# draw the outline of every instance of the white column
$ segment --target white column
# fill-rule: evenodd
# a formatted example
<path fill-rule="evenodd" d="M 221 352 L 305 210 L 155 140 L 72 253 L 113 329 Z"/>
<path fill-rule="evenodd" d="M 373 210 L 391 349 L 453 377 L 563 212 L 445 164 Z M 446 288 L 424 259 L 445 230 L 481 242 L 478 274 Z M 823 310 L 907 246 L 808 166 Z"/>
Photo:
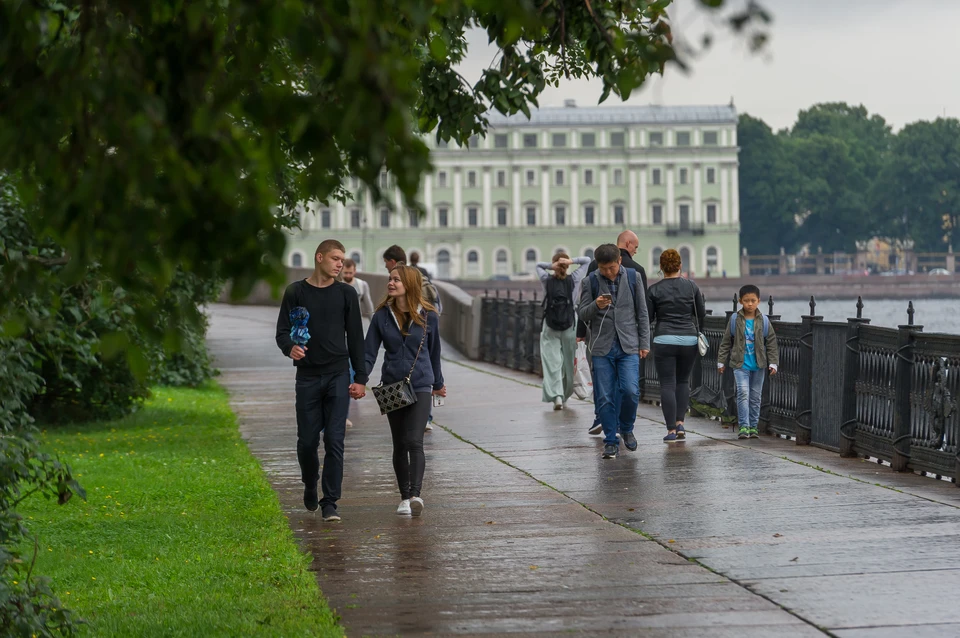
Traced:
<path fill-rule="evenodd" d="M 738 224 L 740 220 L 739 209 L 739 195 L 738 172 L 738 168 L 735 164 L 730 170 L 730 181 L 731 205 L 731 223 Z"/>
<path fill-rule="evenodd" d="M 336 217 L 335 228 L 340 229 L 345 229 L 349 228 L 349 221 L 346 206 L 341 202 L 337 202 L 336 207 Z"/>
<path fill-rule="evenodd" d="M 638 221 L 637 198 L 637 169 L 633 166 L 628 167 L 629 174 L 628 178 L 629 198 L 629 215 L 627 218 L 627 224 L 628 228 L 635 227 Z"/>
<path fill-rule="evenodd" d="M 675 224 L 677 221 L 677 211 L 675 210 L 674 191 L 674 169 L 673 165 L 668 165 L 666 169 L 666 183 L 667 197 L 665 215 L 665 222 L 668 224 Z"/>
<path fill-rule="evenodd" d="M 491 210 L 491 176 L 490 167 L 483 167 L 482 172 L 482 183 L 483 199 L 482 203 L 483 209 L 482 227 L 491 228 L 494 226 L 494 222 Z"/>
<path fill-rule="evenodd" d="M 647 187 L 648 181 L 647 168 L 645 167 L 640 169 L 639 176 L 639 223 L 641 227 L 650 225 Z"/>
<path fill-rule="evenodd" d="M 628 131 L 628 139 L 627 143 L 629 148 L 633 148 L 635 145 L 635 130 L 631 128 Z"/>
<path fill-rule="evenodd" d="M 409 227 L 409 220 L 406 212 L 403 206 L 402 197 L 399 188 L 395 188 L 395 192 L 394 196 L 396 209 L 397 222 L 396 227 L 403 228 Z"/>
<path fill-rule="evenodd" d="M 513 207 L 513 226 L 519 228 L 525 224 L 525 218 L 521 203 L 521 172 L 519 167 L 513 166 L 512 171 Z"/>
<path fill-rule="evenodd" d="M 542 225 L 553 226 L 554 219 L 553 212 L 550 205 L 550 175 L 548 166 L 541 166 L 541 207 L 542 213 L 540 221 Z"/>
<path fill-rule="evenodd" d="M 694 197 L 692 221 L 695 223 L 703 222 L 705 221 L 702 209 L 702 197 L 701 174 L 701 168 L 699 164 L 695 164 L 693 169 L 694 191 Z"/>
<path fill-rule="evenodd" d="M 435 217 L 435 212 L 433 209 L 432 186 L 432 176 L 428 174 L 425 177 L 423 185 L 424 191 L 424 204 L 426 211 L 426 218 L 421 222 L 423 227 L 428 228 L 435 228 L 437 223 Z M 425 245 L 425 251 L 428 256 L 427 258 L 433 261 L 432 253 Z"/>
<path fill-rule="evenodd" d="M 568 225 L 576 227 L 581 225 L 581 208 L 579 198 L 579 166 L 575 165 L 570 167 L 569 174 L 571 199 L 568 214 Z"/>
<path fill-rule="evenodd" d="M 464 227 L 463 220 L 462 176 L 461 169 L 456 166 L 453 170 L 454 198 L 453 207 L 451 214 L 450 225 L 455 228 L 460 228 Z"/>
<path fill-rule="evenodd" d="M 735 146 L 738 144 L 737 131 L 736 127 L 734 127 L 729 131 L 730 141 L 730 146 Z"/>
<path fill-rule="evenodd" d="M 729 224 L 731 220 L 729 209 L 728 196 L 728 168 L 720 168 L 720 184 L 721 188 L 720 203 L 720 219 L 723 224 Z"/>
<path fill-rule="evenodd" d="M 597 225 L 602 226 L 606 226 L 610 224 L 608 206 L 609 208 L 608 193 L 608 174 L 609 168 L 606 164 L 599 167 L 600 189 L 600 198 L 599 209 L 596 213 L 597 217 Z"/>
<path fill-rule="evenodd" d="M 365 189 L 364 200 L 364 209 L 363 218 L 361 221 L 361 227 L 375 227 L 374 221 L 374 207 L 371 192 L 369 189 Z M 370 263 L 368 254 L 364 254 L 363 259 L 366 266 Z"/>

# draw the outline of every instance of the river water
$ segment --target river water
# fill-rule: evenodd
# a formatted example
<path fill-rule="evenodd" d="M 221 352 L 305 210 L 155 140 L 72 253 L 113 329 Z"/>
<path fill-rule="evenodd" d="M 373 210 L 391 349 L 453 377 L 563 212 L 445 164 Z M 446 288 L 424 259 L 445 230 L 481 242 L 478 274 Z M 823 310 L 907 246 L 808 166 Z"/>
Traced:
<path fill-rule="evenodd" d="M 924 332 L 960 334 L 960 299 L 922 299 L 914 301 L 916 324 L 924 326 Z M 863 317 L 871 319 L 871 325 L 891 327 L 907 323 L 907 300 L 864 300 Z M 845 321 L 848 317 L 856 317 L 856 298 L 849 300 L 823 300 L 817 302 L 816 314 L 823 316 L 825 321 Z M 775 303 L 774 310 L 784 321 L 797 322 L 801 316 L 809 314 L 809 301 L 780 301 Z M 713 310 L 714 314 L 720 314 L 732 308 L 732 302 L 719 303 L 708 300 L 707 307 Z M 766 313 L 768 308 L 766 300 L 761 304 L 761 310 Z"/>

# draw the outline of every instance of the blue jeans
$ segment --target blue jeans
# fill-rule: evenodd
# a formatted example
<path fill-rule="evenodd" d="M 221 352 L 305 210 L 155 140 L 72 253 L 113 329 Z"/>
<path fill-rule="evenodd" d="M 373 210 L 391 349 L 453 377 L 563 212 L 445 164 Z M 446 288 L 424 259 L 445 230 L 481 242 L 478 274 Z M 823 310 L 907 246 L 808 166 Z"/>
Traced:
<path fill-rule="evenodd" d="M 740 369 L 734 369 L 739 428 L 757 429 L 760 413 L 763 386 L 765 377 L 765 370 L 751 371 Z"/>
<path fill-rule="evenodd" d="M 595 380 L 594 396 L 604 435 L 604 443 L 617 445 L 617 433 L 625 434 L 633 432 L 639 400 L 639 371 L 640 359 L 638 354 L 627 354 L 622 350 L 619 339 L 615 339 L 608 354 L 603 356 L 592 356 Z"/>

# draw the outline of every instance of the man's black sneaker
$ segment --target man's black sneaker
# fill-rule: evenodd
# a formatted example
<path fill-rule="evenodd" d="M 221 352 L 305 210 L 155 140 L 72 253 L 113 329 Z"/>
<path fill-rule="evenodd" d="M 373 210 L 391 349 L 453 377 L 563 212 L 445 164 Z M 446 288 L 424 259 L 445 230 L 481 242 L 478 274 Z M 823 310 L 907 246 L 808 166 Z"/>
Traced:
<path fill-rule="evenodd" d="M 589 435 L 597 435 L 602 433 L 603 427 L 601 422 L 595 422 L 588 430 Z"/>
<path fill-rule="evenodd" d="M 613 459 L 617 457 L 618 451 L 618 446 L 611 444 L 606 444 L 603 451 L 602 458 L 605 459 Z"/>
<path fill-rule="evenodd" d="M 341 521 L 341 518 L 338 513 L 336 506 L 332 504 L 325 504 L 322 510 L 322 518 L 324 522 L 332 522 Z"/>
<path fill-rule="evenodd" d="M 635 436 L 632 432 L 630 433 L 622 433 L 621 436 L 622 441 L 628 451 L 636 451 L 638 447 L 638 443 Z"/>
<path fill-rule="evenodd" d="M 303 500 L 305 508 L 309 511 L 316 511 L 319 506 L 318 491 L 315 483 L 313 486 L 305 485 Z"/>

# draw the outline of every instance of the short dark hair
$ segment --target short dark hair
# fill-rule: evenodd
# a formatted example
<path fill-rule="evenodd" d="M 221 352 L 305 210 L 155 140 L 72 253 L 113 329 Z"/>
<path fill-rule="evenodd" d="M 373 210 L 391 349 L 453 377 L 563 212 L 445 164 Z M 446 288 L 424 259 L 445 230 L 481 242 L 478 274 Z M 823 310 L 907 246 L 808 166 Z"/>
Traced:
<path fill-rule="evenodd" d="M 739 292 L 739 298 L 742 300 L 743 297 L 749 294 L 755 294 L 759 300 L 760 296 L 760 289 L 756 285 L 749 284 L 742 286 Z"/>
<path fill-rule="evenodd" d="M 407 259 L 404 249 L 397 245 L 392 245 L 385 250 L 382 258 L 385 260 L 392 260 L 398 262 L 406 263 Z"/>
<path fill-rule="evenodd" d="M 409 256 L 409 261 L 410 265 L 416 266 L 420 260 L 420 255 L 417 251 L 412 251 Z"/>
<path fill-rule="evenodd" d="M 333 239 L 326 239 L 319 244 L 315 252 L 315 256 L 318 254 L 324 254 L 332 250 L 337 249 L 345 253 L 345 248 L 343 244 L 337 240 Z"/>
<path fill-rule="evenodd" d="M 594 253 L 594 257 L 596 260 L 598 265 L 603 265 L 617 262 L 621 256 L 620 250 L 616 245 L 607 243 L 597 247 Z"/>
<path fill-rule="evenodd" d="M 356 263 L 353 259 L 347 258 L 345 259 L 344 259 L 342 263 L 343 269 L 352 268 L 356 268 Z"/>

